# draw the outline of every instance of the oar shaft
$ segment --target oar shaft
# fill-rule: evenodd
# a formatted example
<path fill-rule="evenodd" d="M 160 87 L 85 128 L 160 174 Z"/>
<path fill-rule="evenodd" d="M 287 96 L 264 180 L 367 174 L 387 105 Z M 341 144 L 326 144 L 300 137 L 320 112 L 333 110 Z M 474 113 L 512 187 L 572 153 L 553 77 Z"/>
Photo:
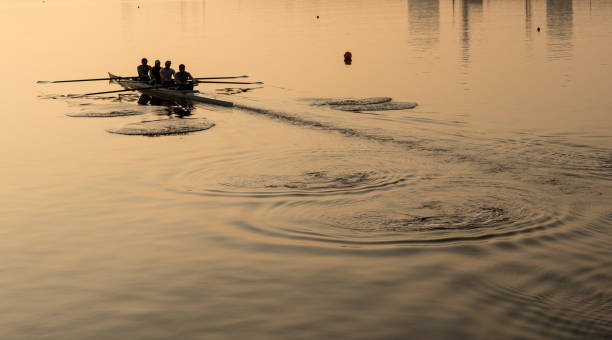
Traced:
<path fill-rule="evenodd" d="M 218 77 L 199 77 L 195 79 L 201 80 L 205 80 L 226 79 L 231 79 L 244 78 L 248 78 L 248 76 L 247 75 L 244 75 L 240 76 L 236 76 Z"/>
<path fill-rule="evenodd" d="M 107 80 L 118 79 L 130 79 L 133 77 L 118 77 L 114 78 L 94 78 L 88 79 L 68 80 L 48 81 L 39 81 L 36 83 L 59 83 L 78 82 L 97 81 Z"/>
<path fill-rule="evenodd" d="M 79 94 L 69 94 L 68 97 L 79 97 L 91 95 L 105 94 L 114 93 L 126 92 L 144 90 L 163 88 L 178 86 L 174 84 L 171 85 L 156 86 L 133 89 L 116 90 L 110 91 L 95 92 L 91 93 Z"/>
<path fill-rule="evenodd" d="M 198 81 L 198 83 L 207 83 L 224 84 L 263 84 L 263 82 L 233 82 L 215 81 Z"/>

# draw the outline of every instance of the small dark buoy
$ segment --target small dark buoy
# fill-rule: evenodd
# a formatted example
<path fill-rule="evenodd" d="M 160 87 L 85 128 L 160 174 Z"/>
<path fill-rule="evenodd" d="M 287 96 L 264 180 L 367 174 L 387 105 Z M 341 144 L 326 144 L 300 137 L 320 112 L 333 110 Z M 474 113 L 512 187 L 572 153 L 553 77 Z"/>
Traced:
<path fill-rule="evenodd" d="M 344 61 L 345 65 L 351 65 L 352 63 L 352 53 L 350 51 L 346 51 L 344 55 Z"/>
<path fill-rule="evenodd" d="M 537 31 L 540 32 L 541 28 L 540 30 L 540 27 L 537 27 Z"/>

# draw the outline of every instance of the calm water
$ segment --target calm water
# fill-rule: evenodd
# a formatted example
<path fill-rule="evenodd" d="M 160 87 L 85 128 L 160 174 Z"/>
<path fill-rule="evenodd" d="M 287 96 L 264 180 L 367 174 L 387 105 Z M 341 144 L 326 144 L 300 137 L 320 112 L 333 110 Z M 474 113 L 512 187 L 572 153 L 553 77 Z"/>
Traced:
<path fill-rule="evenodd" d="M 596 0 L 384 0 L 269 0 L 141 1 L 119 0 L 4 0 L 0 2 L 4 101 L 0 139 L 2 197 L 0 216 L 0 339 L 213 339 L 217 338 L 296 339 L 337 338 L 607 338 L 612 332 L 612 66 L 612 2 Z M 106 76 L 108 71 L 131 76 L 142 56 L 182 63 L 196 76 L 247 75 L 266 84 L 245 93 L 219 85 L 200 85 L 201 92 L 233 93 L 236 109 L 197 105 L 188 118 L 179 118 L 169 107 L 137 105 L 135 94 L 69 99 L 58 95 L 119 89 L 105 82 L 39 85 L 35 81 Z M 170 125 L 205 119 L 216 125 L 208 130 L 184 135 L 155 137 L 125 136 L 106 132 L 143 121 L 166 120 Z M 395 101 L 420 103 L 414 110 L 347 112 L 316 104 L 324 98 L 392 97 Z M 345 65 L 341 58 L 346 50 L 353 52 L 353 65 Z M 71 116 L 117 116 L 93 118 Z"/>

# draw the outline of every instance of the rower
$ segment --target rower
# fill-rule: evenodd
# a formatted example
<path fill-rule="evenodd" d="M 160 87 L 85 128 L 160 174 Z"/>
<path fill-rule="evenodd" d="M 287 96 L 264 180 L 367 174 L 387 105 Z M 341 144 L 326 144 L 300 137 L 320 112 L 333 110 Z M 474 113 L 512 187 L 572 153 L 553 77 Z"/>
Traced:
<path fill-rule="evenodd" d="M 142 64 L 137 67 L 138 75 L 139 80 L 144 81 L 148 81 L 150 80 L 149 73 L 151 69 L 151 68 L 148 64 L 147 65 L 148 61 L 146 58 L 142 58 L 141 62 Z"/>
<path fill-rule="evenodd" d="M 160 74 L 162 85 L 169 85 L 174 84 L 172 77 L 175 73 L 175 72 L 176 71 L 171 68 L 170 67 L 171 63 L 170 59 L 165 62 L 165 67 L 160 70 Z"/>
<path fill-rule="evenodd" d="M 154 84 L 162 84 L 160 72 L 161 68 L 160 64 L 160 60 L 156 60 L 155 62 L 155 66 L 151 68 L 150 73 L 151 77 L 154 82 Z"/>
<path fill-rule="evenodd" d="M 179 90 L 193 90 L 194 83 L 196 83 L 196 81 L 192 76 L 190 73 L 185 71 L 185 65 L 180 63 L 179 68 L 179 72 L 175 73 L 174 77 L 175 83 L 180 86 L 178 86 Z M 191 80 L 191 82 L 188 81 Z"/>

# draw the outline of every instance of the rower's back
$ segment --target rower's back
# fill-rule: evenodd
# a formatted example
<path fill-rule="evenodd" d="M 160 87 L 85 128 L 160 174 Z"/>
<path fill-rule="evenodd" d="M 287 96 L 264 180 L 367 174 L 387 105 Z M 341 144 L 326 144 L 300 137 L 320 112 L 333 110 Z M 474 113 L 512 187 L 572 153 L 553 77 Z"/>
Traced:
<path fill-rule="evenodd" d="M 179 89 L 184 90 L 193 90 L 193 84 L 188 82 L 190 79 L 193 83 L 194 80 L 190 73 L 185 71 L 185 65 L 181 64 L 180 66 L 179 64 L 179 72 L 177 72 L 174 76 L 175 82 L 178 86 L 179 84 Z"/>
<path fill-rule="evenodd" d="M 162 83 L 162 84 L 167 85 L 172 84 L 174 83 L 173 78 L 172 78 L 175 73 L 175 72 L 171 67 L 170 69 L 171 61 L 170 62 L 169 60 L 165 62 L 165 67 L 160 70 L 160 75 Z"/>
<path fill-rule="evenodd" d="M 148 81 L 150 80 L 149 73 L 152 67 L 148 65 L 148 61 L 146 58 L 142 58 L 141 63 L 142 64 L 137 67 L 137 69 L 139 80 L 144 81 Z"/>
<path fill-rule="evenodd" d="M 160 61 L 158 60 L 155 61 L 155 66 L 152 67 L 150 71 L 151 77 L 153 79 L 154 79 L 156 84 L 161 84 L 162 82 L 160 72 L 161 70 Z"/>

